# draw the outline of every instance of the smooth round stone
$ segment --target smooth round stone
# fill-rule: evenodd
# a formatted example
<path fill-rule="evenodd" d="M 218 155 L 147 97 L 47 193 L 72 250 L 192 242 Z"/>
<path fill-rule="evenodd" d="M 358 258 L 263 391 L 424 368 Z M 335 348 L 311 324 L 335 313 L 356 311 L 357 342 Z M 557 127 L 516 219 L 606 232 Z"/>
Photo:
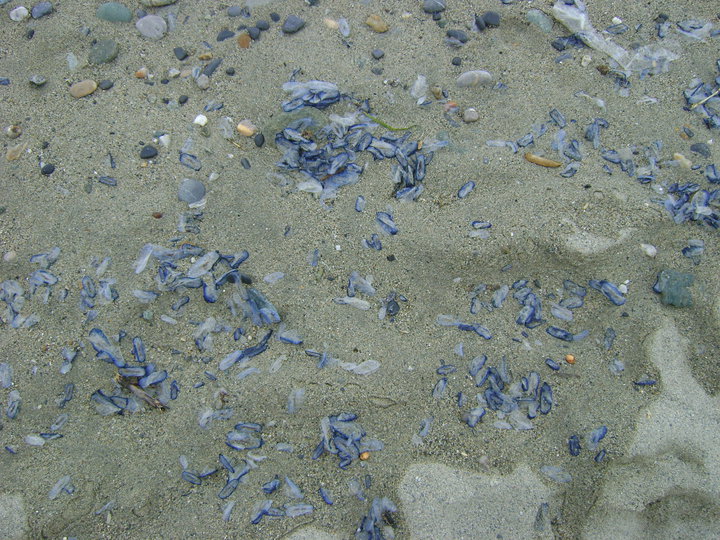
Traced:
<path fill-rule="evenodd" d="M 378 60 L 384 57 L 385 54 L 383 50 L 381 49 L 374 49 L 371 53 L 374 59 Z"/>
<path fill-rule="evenodd" d="M 51 3 L 47 1 L 39 3 L 32 7 L 31 11 L 31 15 L 33 19 L 38 19 L 49 14 L 53 11 L 53 7 Z"/>
<path fill-rule="evenodd" d="M 235 33 L 232 31 L 228 29 L 222 29 L 218 34 L 216 38 L 217 42 L 221 42 L 227 39 L 234 37 Z"/>
<path fill-rule="evenodd" d="M 489 12 L 484 13 L 482 17 L 483 21 L 487 27 L 499 27 L 501 18 L 497 12 L 491 11 L 487 11 Z"/>
<path fill-rule="evenodd" d="M 49 163 L 44 165 L 41 169 L 41 174 L 48 176 L 52 174 L 55 170 L 55 166 L 52 164 L 50 164 Z"/>
<path fill-rule="evenodd" d="M 162 17 L 155 15 L 147 15 L 136 21 L 136 27 L 143 36 L 149 39 L 157 40 L 162 38 L 165 34 L 167 30 L 167 25 L 165 21 Z"/>
<path fill-rule="evenodd" d="M 180 184 L 178 190 L 178 199 L 189 204 L 192 204 L 202 200 L 206 194 L 206 189 L 203 183 L 195 179 L 189 178 L 184 178 Z"/>
<path fill-rule="evenodd" d="M 461 74 L 458 78 L 456 82 L 457 87 L 461 88 L 474 87 L 481 85 L 486 85 L 492 83 L 492 76 L 489 72 L 482 70 L 476 70 L 472 71 L 468 71 Z"/>
<path fill-rule="evenodd" d="M 258 40 L 260 37 L 261 32 L 259 28 L 255 27 L 251 27 L 247 29 L 247 31 L 252 40 Z"/>
<path fill-rule="evenodd" d="M 180 47 L 176 47 L 172 50 L 178 60 L 181 61 L 188 57 L 188 54 L 184 48 Z"/>
<path fill-rule="evenodd" d="M 427 13 L 438 13 L 444 11 L 446 8 L 446 0 L 424 0 L 423 5 L 423 10 Z"/>
<path fill-rule="evenodd" d="M 285 20 L 282 25 L 282 31 L 287 34 L 292 34 L 297 32 L 304 27 L 305 21 L 301 18 L 295 15 L 289 15 Z"/>
<path fill-rule="evenodd" d="M 259 148 L 263 146 L 265 142 L 265 138 L 263 134 L 261 133 L 257 133 L 254 137 L 254 141 L 255 145 Z"/>
<path fill-rule="evenodd" d="M 10 19 L 15 22 L 20 22 L 26 19 L 29 15 L 29 11 L 23 6 L 18 6 L 10 11 L 9 14 Z"/>
<path fill-rule="evenodd" d="M 476 122 L 479 118 L 479 114 L 476 109 L 472 108 L 467 108 L 463 113 L 463 121 L 467 123 Z"/>
<path fill-rule="evenodd" d="M 169 5 L 173 4 L 178 0 L 141 0 L 141 5 L 148 7 L 160 7 Z"/>
<path fill-rule="evenodd" d="M 279 14 L 275 12 L 271 12 L 270 15 L 271 20 L 276 23 L 280 21 L 281 18 Z"/>
<path fill-rule="evenodd" d="M 553 24 L 553 20 L 540 10 L 536 9 L 532 9 L 527 12 L 526 17 L 527 21 L 537 26 L 542 32 L 547 33 L 551 33 Z"/>
<path fill-rule="evenodd" d="M 146 145 L 141 149 L 140 153 L 140 157 L 143 159 L 150 159 L 157 156 L 158 152 L 156 148 L 154 146 L 150 145 Z"/>
<path fill-rule="evenodd" d="M 105 80 L 101 80 L 98 84 L 98 87 L 102 90 L 108 90 L 114 86 L 114 82 L 113 81 L 108 79 L 103 79 Z"/>
<path fill-rule="evenodd" d="M 76 98 L 84 97 L 93 93 L 97 88 L 97 83 L 93 80 L 84 80 L 75 83 L 69 87 L 69 91 L 72 96 Z"/>
<path fill-rule="evenodd" d="M 462 63 L 462 58 L 460 57 L 454 57 L 451 62 L 453 66 L 460 66 Z"/>
<path fill-rule="evenodd" d="M 231 6 L 227 8 L 227 15 L 230 17 L 236 17 L 241 15 L 244 9 L 240 6 Z"/>
<path fill-rule="evenodd" d="M 259 20 L 256 22 L 256 26 L 259 30 L 264 31 L 268 30 L 270 27 L 270 23 L 266 20 Z"/>
<path fill-rule="evenodd" d="M 92 46 L 88 56 L 88 63 L 97 65 L 107 63 L 115 59 L 119 52 L 119 45 L 112 39 L 100 40 Z"/>
<path fill-rule="evenodd" d="M 112 22 L 130 22 L 132 18 L 131 10 L 124 5 L 118 2 L 106 2 L 99 6 L 96 12 L 96 16 L 101 19 Z"/>
<path fill-rule="evenodd" d="M 468 35 L 464 31 L 460 30 L 451 29 L 446 32 L 446 35 L 451 38 L 457 39 L 460 43 L 466 43 L 468 40 Z"/>
<path fill-rule="evenodd" d="M 202 74 L 195 79 L 196 84 L 200 89 L 205 90 L 209 88 L 210 84 L 210 79 L 207 75 L 203 74 Z"/>

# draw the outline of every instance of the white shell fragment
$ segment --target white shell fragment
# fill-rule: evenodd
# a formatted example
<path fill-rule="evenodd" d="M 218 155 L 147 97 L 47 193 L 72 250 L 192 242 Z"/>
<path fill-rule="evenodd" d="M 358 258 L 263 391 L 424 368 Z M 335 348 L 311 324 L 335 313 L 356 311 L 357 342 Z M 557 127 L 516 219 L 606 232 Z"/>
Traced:
<path fill-rule="evenodd" d="M 640 246 L 645 254 L 649 257 L 654 258 L 657 254 L 657 248 L 654 246 L 650 244 L 644 244 L 644 243 L 640 245 Z"/>

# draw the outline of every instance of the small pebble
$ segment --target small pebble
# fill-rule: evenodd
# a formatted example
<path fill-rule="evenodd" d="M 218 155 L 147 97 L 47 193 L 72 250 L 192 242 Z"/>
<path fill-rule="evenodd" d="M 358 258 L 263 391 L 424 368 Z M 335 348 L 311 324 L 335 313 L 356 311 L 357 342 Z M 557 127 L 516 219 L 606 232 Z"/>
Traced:
<path fill-rule="evenodd" d="M 465 44 L 468 40 L 468 35 L 464 31 L 451 29 L 446 32 L 446 35 L 450 38 L 455 39 L 461 43 Z"/>
<path fill-rule="evenodd" d="M 270 13 L 270 17 L 273 22 L 279 22 L 281 18 L 279 14 L 275 12 L 271 12 L 273 13 Z"/>
<path fill-rule="evenodd" d="M 475 87 L 481 85 L 486 85 L 492 83 L 492 76 L 489 72 L 482 70 L 475 70 L 473 71 L 468 71 L 461 74 L 458 78 L 456 82 L 457 87 L 463 88 L 470 87 Z"/>
<path fill-rule="evenodd" d="M 236 17 L 241 15 L 243 10 L 244 9 L 240 6 L 231 6 L 227 8 L 227 15 L 230 17 Z"/>
<path fill-rule="evenodd" d="M 23 6 L 18 6 L 10 11 L 9 14 L 10 19 L 15 22 L 20 22 L 26 19 L 29 15 L 29 11 Z"/>
<path fill-rule="evenodd" d="M 654 258 L 657 254 L 657 249 L 654 245 L 648 244 L 643 244 L 645 243 L 641 244 L 641 248 L 645 254 L 649 257 Z"/>
<path fill-rule="evenodd" d="M 51 3 L 47 1 L 43 1 L 33 6 L 31 10 L 31 14 L 33 19 L 38 19 L 49 14 L 53 11 L 53 7 Z"/>
<path fill-rule="evenodd" d="M 104 79 L 98 83 L 98 87 L 102 90 L 108 90 L 114 86 L 114 82 L 113 81 L 108 79 Z"/>
<path fill-rule="evenodd" d="M 532 9 L 527 12 L 526 17 L 527 21 L 537 26 L 542 32 L 546 33 L 550 33 L 552 29 L 553 24 L 552 19 L 540 10 L 536 9 Z"/>
<path fill-rule="evenodd" d="M 136 27 L 141 34 L 146 38 L 156 40 L 161 39 L 165 34 L 167 30 L 167 25 L 165 21 L 162 17 L 155 15 L 146 15 L 138 20 L 136 23 Z"/>
<path fill-rule="evenodd" d="M 101 40 L 92 46 L 88 55 L 88 63 L 98 65 L 110 62 L 118 56 L 119 50 L 119 46 L 117 42 L 111 39 Z"/>
<path fill-rule="evenodd" d="M 261 32 L 259 28 L 255 27 L 249 27 L 247 30 L 249 37 L 254 40 L 258 40 L 260 37 Z"/>
<path fill-rule="evenodd" d="M 187 58 L 188 57 L 188 53 L 187 52 L 184 48 L 180 47 L 176 47 L 172 50 L 178 60 L 181 61 Z"/>
<path fill-rule="evenodd" d="M 234 32 L 228 29 L 222 29 L 218 34 L 216 38 L 216 42 L 221 42 L 227 39 L 229 39 L 235 36 Z"/>
<path fill-rule="evenodd" d="M 238 36 L 237 41 L 239 47 L 245 49 L 249 48 L 253 39 L 250 36 L 247 32 L 243 32 Z"/>
<path fill-rule="evenodd" d="M 151 145 L 146 145 L 141 149 L 140 153 L 140 157 L 143 159 L 150 159 L 156 157 L 158 153 L 157 149 Z"/>
<path fill-rule="evenodd" d="M 489 12 L 484 13 L 482 17 L 483 21 L 487 27 L 497 27 L 500 25 L 500 21 L 501 17 L 497 12 L 491 11 L 487 11 Z"/>
<path fill-rule="evenodd" d="M 44 76 L 36 74 L 32 76 L 31 76 L 29 80 L 29 81 L 33 86 L 40 87 L 46 84 L 47 80 Z"/>
<path fill-rule="evenodd" d="M 270 23 L 266 20 L 259 20 L 256 22 L 256 26 L 259 30 L 263 31 L 267 31 L 270 27 Z"/>
<path fill-rule="evenodd" d="M 251 168 L 251 165 L 248 159 L 244 157 L 242 158 L 241 159 L 241 164 L 243 167 L 243 168 L 247 170 Z"/>
<path fill-rule="evenodd" d="M 433 14 L 443 12 L 446 8 L 446 0 L 424 0 L 423 5 L 423 10 L 427 13 Z"/>
<path fill-rule="evenodd" d="M 196 84 L 200 89 L 205 90 L 210 87 L 210 79 L 207 75 L 203 73 L 195 80 Z"/>
<path fill-rule="evenodd" d="M 374 31 L 378 33 L 384 33 L 389 30 L 389 26 L 380 16 L 376 14 L 372 14 L 366 19 L 365 24 L 368 26 Z"/>
<path fill-rule="evenodd" d="M 160 7 L 169 5 L 173 4 L 178 0 L 140 0 L 140 2 L 143 6 L 150 7 Z"/>
<path fill-rule="evenodd" d="M 479 114 L 476 109 L 472 108 L 467 108 L 463 113 L 463 121 L 467 123 L 476 122 L 479 118 Z"/>
<path fill-rule="evenodd" d="M 306 22 L 301 18 L 295 15 L 289 15 L 285 20 L 281 28 L 284 33 L 288 34 L 292 34 L 297 32 L 303 28 Z"/>
<path fill-rule="evenodd" d="M 5 252 L 3 255 L 3 261 L 6 262 L 14 262 L 17 258 L 17 252 L 13 250 L 12 250 Z"/>
<path fill-rule="evenodd" d="M 454 57 L 451 62 L 453 66 L 460 66 L 462 63 L 462 59 L 459 57 Z"/>
<path fill-rule="evenodd" d="M 185 104 L 188 100 L 190 98 L 186 95 L 181 95 L 180 97 L 179 95 L 178 101 L 181 105 Z"/>
<path fill-rule="evenodd" d="M 255 145 L 259 148 L 263 146 L 265 142 L 265 138 L 263 134 L 261 133 L 257 133 L 254 138 L 254 141 Z"/>
<path fill-rule="evenodd" d="M 93 80 L 84 80 L 75 83 L 69 87 L 69 91 L 72 96 L 76 98 L 84 97 L 93 93 L 97 88 L 97 83 Z"/>
<path fill-rule="evenodd" d="M 112 22 L 130 22 L 132 19 L 131 11 L 121 3 L 112 1 L 104 3 L 99 6 L 96 12 L 98 18 Z"/>
<path fill-rule="evenodd" d="M 229 76 L 234 76 L 236 72 L 235 68 L 231 67 L 228 67 L 225 71 L 225 73 Z"/>
<path fill-rule="evenodd" d="M 383 50 L 378 48 L 379 49 L 374 49 L 371 53 L 374 59 L 378 60 L 384 57 L 385 54 Z"/>
<path fill-rule="evenodd" d="M 42 165 L 44 166 L 41 169 L 41 174 L 47 176 L 51 175 L 54 171 L 56 167 L 52 164 L 47 163 L 49 164 Z"/>
<path fill-rule="evenodd" d="M 178 200 L 191 204 L 201 201 L 204 197 L 206 193 L 206 189 L 203 183 L 195 179 L 189 178 L 184 178 L 180 184 L 178 191 Z"/>

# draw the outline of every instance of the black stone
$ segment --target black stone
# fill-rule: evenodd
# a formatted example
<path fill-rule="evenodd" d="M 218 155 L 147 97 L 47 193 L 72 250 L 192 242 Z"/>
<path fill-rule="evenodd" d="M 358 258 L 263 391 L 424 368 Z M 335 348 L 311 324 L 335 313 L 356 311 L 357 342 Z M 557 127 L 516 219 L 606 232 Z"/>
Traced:
<path fill-rule="evenodd" d="M 499 27 L 501 18 L 497 12 L 491 11 L 487 11 L 489 12 L 484 13 L 482 17 L 485 24 L 489 27 Z"/>
<path fill-rule="evenodd" d="M 49 163 L 44 165 L 41 169 L 41 174 L 47 176 L 51 175 L 54 171 L 56 167 L 52 164 L 49 164 Z"/>
<path fill-rule="evenodd" d="M 235 75 L 236 71 L 233 67 L 228 67 L 225 71 L 225 73 L 229 76 L 233 76 Z"/>
<path fill-rule="evenodd" d="M 385 54 L 383 50 L 378 48 L 379 49 L 374 49 L 371 54 L 376 60 L 378 60 L 384 57 Z"/>
<path fill-rule="evenodd" d="M 387 316 L 393 317 L 393 316 L 397 315 L 400 310 L 400 306 L 398 302 L 393 299 L 393 300 L 388 301 L 386 307 L 386 312 Z"/>
<path fill-rule="evenodd" d="M 477 14 L 474 15 L 475 27 L 476 29 L 481 32 L 485 30 L 486 28 L 486 24 L 482 16 L 481 16 Z"/>
<path fill-rule="evenodd" d="M 104 79 L 98 83 L 98 87 L 102 90 L 108 90 L 114 86 L 114 82 L 113 81 L 108 79 Z"/>
<path fill-rule="evenodd" d="M 268 30 L 270 27 L 270 23 L 266 20 L 259 20 L 256 22 L 256 26 L 259 30 L 264 31 Z"/>
<path fill-rule="evenodd" d="M 279 22 L 281 18 L 279 14 L 275 12 L 271 12 L 273 13 L 270 13 L 270 17 L 273 22 Z"/>
<path fill-rule="evenodd" d="M 423 10 L 427 13 L 435 14 L 444 11 L 446 8 L 446 0 L 424 0 L 423 5 Z"/>
<path fill-rule="evenodd" d="M 217 38 L 216 37 L 217 42 L 221 42 L 227 39 L 231 38 L 235 36 L 234 32 L 228 29 L 223 29 L 218 33 Z"/>
<path fill-rule="evenodd" d="M 453 66 L 460 66 L 462 63 L 462 59 L 459 57 L 454 57 L 451 62 Z"/>
<path fill-rule="evenodd" d="M 141 149 L 140 153 L 140 157 L 143 159 L 150 159 L 155 157 L 158 153 L 157 149 L 151 145 L 146 145 Z"/>
<path fill-rule="evenodd" d="M 209 63 L 205 67 L 202 72 L 205 75 L 209 77 L 212 75 L 222 62 L 224 60 L 221 58 L 215 58 Z"/>
<path fill-rule="evenodd" d="M 254 40 L 258 40 L 260 37 L 261 32 L 259 28 L 255 27 L 248 27 L 247 31 L 250 37 Z"/>
<path fill-rule="evenodd" d="M 160 83 L 165 85 L 170 83 L 169 79 L 164 78 L 166 79 L 161 79 Z"/>
<path fill-rule="evenodd" d="M 464 31 L 460 30 L 455 30 L 451 29 L 446 32 L 447 36 L 455 39 L 462 43 L 466 43 L 468 40 L 468 36 Z"/>
<path fill-rule="evenodd" d="M 244 157 L 242 158 L 241 159 L 241 164 L 245 170 L 252 168 L 251 167 L 251 165 L 248 159 Z"/>
<path fill-rule="evenodd" d="M 265 138 L 263 134 L 261 133 L 257 133 L 254 138 L 254 142 L 257 147 L 261 147 L 263 146 L 265 142 Z"/>
<path fill-rule="evenodd" d="M 286 18 L 282 26 L 282 31 L 288 34 L 292 34 L 297 32 L 304 27 L 305 21 L 301 18 L 295 15 L 290 15 L 286 17 Z"/>
<path fill-rule="evenodd" d="M 700 155 L 705 158 L 711 158 L 711 151 L 709 147 L 706 143 L 696 143 L 690 146 L 691 151 Z"/>
<path fill-rule="evenodd" d="M 382 75 L 384 71 L 382 67 L 373 67 L 371 70 L 371 71 L 374 75 L 378 75 L 378 76 Z"/>
<path fill-rule="evenodd" d="M 183 47 L 174 47 L 173 51 L 177 59 L 181 61 L 188 57 L 188 54 Z"/>
<path fill-rule="evenodd" d="M 186 95 L 180 95 L 178 101 L 181 105 L 186 103 L 188 101 L 189 97 Z"/>

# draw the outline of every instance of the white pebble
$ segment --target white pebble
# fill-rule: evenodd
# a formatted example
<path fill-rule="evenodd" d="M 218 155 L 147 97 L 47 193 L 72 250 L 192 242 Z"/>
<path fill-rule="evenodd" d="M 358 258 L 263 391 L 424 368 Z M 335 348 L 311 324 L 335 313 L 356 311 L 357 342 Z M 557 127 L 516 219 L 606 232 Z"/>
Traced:
<path fill-rule="evenodd" d="M 146 38 L 155 40 L 160 39 L 164 36 L 167 30 L 167 25 L 165 21 L 162 17 L 155 15 L 146 15 L 138 20 L 136 23 L 136 27 L 141 34 Z"/>
<path fill-rule="evenodd" d="M 208 121 L 208 119 L 205 115 L 201 114 L 198 114 L 195 118 L 193 122 L 195 124 L 201 126 L 201 127 L 206 125 Z"/>
<path fill-rule="evenodd" d="M 479 114 L 475 108 L 470 107 L 466 109 L 463 113 L 463 121 L 467 123 L 476 122 L 479 118 Z"/>
<path fill-rule="evenodd" d="M 644 244 L 644 243 L 640 245 L 644 253 L 649 257 L 654 258 L 657 254 L 657 248 L 654 246 L 650 244 Z"/>
<path fill-rule="evenodd" d="M 210 80 L 208 76 L 204 74 L 200 74 L 195 80 L 196 84 L 200 89 L 205 90 L 210 87 Z"/>
<path fill-rule="evenodd" d="M 473 71 L 468 71 L 461 74 L 458 78 L 456 82 L 457 87 L 463 88 L 468 87 L 475 87 L 481 85 L 486 85 L 492 83 L 493 77 L 488 71 L 482 70 L 475 70 Z"/>
<path fill-rule="evenodd" d="M 29 15 L 28 9 L 23 6 L 19 6 L 9 11 L 9 16 L 11 20 L 16 22 L 20 22 L 26 19 Z"/>
<path fill-rule="evenodd" d="M 13 250 L 12 250 L 5 252 L 3 255 L 3 261 L 6 262 L 14 262 L 17 258 L 17 252 Z"/>

